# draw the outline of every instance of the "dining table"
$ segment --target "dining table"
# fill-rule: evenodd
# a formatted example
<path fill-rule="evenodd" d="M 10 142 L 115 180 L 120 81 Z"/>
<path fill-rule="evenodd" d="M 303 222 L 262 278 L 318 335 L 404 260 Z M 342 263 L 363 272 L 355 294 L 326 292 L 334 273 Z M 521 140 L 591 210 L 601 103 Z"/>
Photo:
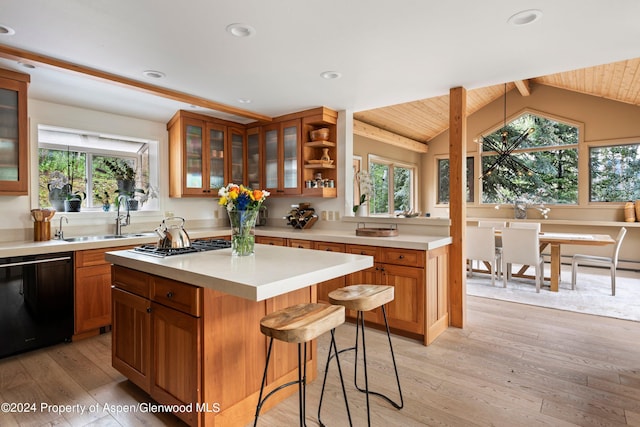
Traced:
<path fill-rule="evenodd" d="M 603 246 L 615 244 L 615 240 L 609 235 L 596 234 L 574 233 L 544 232 L 539 233 L 540 253 L 547 247 L 550 246 L 550 260 L 551 270 L 549 279 L 550 281 L 550 290 L 558 293 L 560 273 L 561 245 L 575 245 L 598 246 Z M 521 277 L 531 277 L 524 274 L 529 266 L 524 265 L 517 273 L 513 273 L 512 276 Z"/>

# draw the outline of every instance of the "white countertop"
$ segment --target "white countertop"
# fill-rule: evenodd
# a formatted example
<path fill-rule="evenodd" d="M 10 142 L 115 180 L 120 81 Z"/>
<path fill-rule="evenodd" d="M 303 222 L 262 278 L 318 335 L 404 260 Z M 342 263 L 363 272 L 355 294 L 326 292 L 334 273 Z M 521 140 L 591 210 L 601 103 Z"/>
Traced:
<path fill-rule="evenodd" d="M 160 258 L 142 254 L 127 250 L 108 252 L 105 259 L 114 264 L 134 269 L 255 301 L 259 301 L 280 295 L 327 280 L 342 276 L 373 266 L 373 257 L 341 253 L 265 245 L 255 244 L 255 255 L 244 257 L 231 256 L 231 249 L 225 249 Z"/>
<path fill-rule="evenodd" d="M 258 236 L 281 237 L 285 238 L 342 243 L 424 250 L 431 250 L 451 243 L 451 238 L 447 236 L 434 236 L 400 232 L 400 236 L 392 237 L 373 237 L 355 236 L 355 230 L 331 230 L 316 228 L 305 230 L 297 230 L 292 228 L 276 227 L 256 227 L 254 233 Z M 138 246 L 142 244 L 157 242 L 158 238 L 153 236 L 143 236 L 141 237 L 133 237 L 82 242 L 68 242 L 60 240 L 52 240 L 40 242 L 29 241 L 23 242 L 0 242 L 0 258 L 29 255 L 115 247 L 122 246 Z M 191 239 L 226 235 L 230 233 L 229 227 L 214 227 L 210 228 L 192 229 L 186 228 Z"/>

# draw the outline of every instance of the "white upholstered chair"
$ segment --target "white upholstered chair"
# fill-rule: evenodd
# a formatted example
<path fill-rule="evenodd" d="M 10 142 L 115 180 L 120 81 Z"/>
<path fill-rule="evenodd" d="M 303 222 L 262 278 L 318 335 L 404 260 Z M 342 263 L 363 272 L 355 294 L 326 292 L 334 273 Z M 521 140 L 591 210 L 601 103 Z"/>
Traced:
<path fill-rule="evenodd" d="M 490 264 L 491 284 L 495 287 L 495 278 L 499 277 L 501 269 L 500 262 L 501 256 L 500 251 L 496 251 L 495 242 L 495 232 L 493 227 L 467 227 L 466 234 L 466 257 L 470 264 L 470 273 L 472 276 L 473 270 L 473 261 L 476 260 L 486 262 Z"/>
<path fill-rule="evenodd" d="M 501 231 L 508 226 L 506 221 L 484 220 L 478 220 L 478 227 L 493 227 L 497 231 Z M 496 250 L 501 253 L 502 247 L 502 241 L 501 236 L 495 236 L 495 242 Z"/>
<path fill-rule="evenodd" d="M 615 296 L 615 287 L 616 271 L 618 263 L 618 258 L 620 247 L 627 231 L 626 228 L 622 227 L 617 236 L 615 245 L 614 245 L 611 257 L 587 255 L 581 254 L 574 254 L 572 261 L 572 290 L 575 290 L 578 265 L 601 266 L 610 268 L 611 280 L 611 286 L 612 296 Z"/>
<path fill-rule="evenodd" d="M 539 232 L 534 228 L 510 228 L 503 229 L 502 236 L 503 249 L 502 254 L 502 271 L 504 287 L 506 287 L 508 278 L 510 278 L 510 271 L 512 263 L 527 265 L 535 267 L 535 274 L 536 292 L 540 292 L 541 287 L 544 275 L 544 262 L 539 250 Z"/>

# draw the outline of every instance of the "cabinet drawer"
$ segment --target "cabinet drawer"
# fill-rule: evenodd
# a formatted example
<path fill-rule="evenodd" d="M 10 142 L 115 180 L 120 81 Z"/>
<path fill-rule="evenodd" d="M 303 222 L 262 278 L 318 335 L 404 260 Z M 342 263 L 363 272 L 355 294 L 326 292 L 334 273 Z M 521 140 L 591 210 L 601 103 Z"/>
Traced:
<path fill-rule="evenodd" d="M 315 242 L 314 247 L 314 249 L 319 250 L 329 251 L 336 252 L 345 252 L 345 244 L 341 243 L 321 242 Z"/>
<path fill-rule="evenodd" d="M 351 254 L 364 255 L 373 256 L 375 261 L 379 261 L 380 254 L 378 250 L 379 248 L 374 246 L 356 245 L 350 245 L 352 244 L 346 246 L 346 252 Z"/>
<path fill-rule="evenodd" d="M 85 250 L 75 252 L 75 267 L 83 267 L 100 265 L 109 263 L 105 261 L 104 254 L 107 252 L 112 251 L 129 249 L 134 246 L 124 246 L 122 247 L 115 247 L 95 249 Z"/>
<path fill-rule="evenodd" d="M 384 248 L 381 251 L 380 261 L 386 263 L 399 265 L 425 268 L 425 251 L 407 249 L 389 248 Z"/>
<path fill-rule="evenodd" d="M 289 239 L 289 246 L 292 247 L 296 248 L 313 249 L 313 241 L 296 239 Z"/>
<path fill-rule="evenodd" d="M 111 272 L 112 276 L 112 284 L 116 287 L 146 298 L 149 298 L 150 292 L 150 285 L 149 274 L 127 268 L 118 266 L 112 266 Z"/>
<path fill-rule="evenodd" d="M 261 244 L 273 245 L 278 246 L 286 246 L 286 243 L 285 238 L 277 237 L 273 237 L 257 236 L 256 239 L 256 243 Z"/>
<path fill-rule="evenodd" d="M 151 289 L 151 300 L 194 316 L 200 317 L 200 302 L 202 298 L 202 288 L 190 285 L 159 277 L 153 277 Z"/>

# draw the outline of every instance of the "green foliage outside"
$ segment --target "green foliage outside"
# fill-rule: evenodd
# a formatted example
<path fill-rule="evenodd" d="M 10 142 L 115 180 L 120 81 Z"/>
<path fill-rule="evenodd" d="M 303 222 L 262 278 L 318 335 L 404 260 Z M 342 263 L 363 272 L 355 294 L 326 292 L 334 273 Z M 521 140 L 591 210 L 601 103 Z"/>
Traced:
<path fill-rule="evenodd" d="M 640 199 L 640 144 L 603 147 L 595 147 L 590 149 L 590 176 L 591 180 L 590 193 L 590 202 L 620 202 Z"/>
<path fill-rule="evenodd" d="M 39 203 L 40 207 L 51 207 L 49 200 L 49 183 L 56 181 L 53 173 L 57 171 L 65 176 L 71 186 L 71 194 L 78 192 L 82 192 L 86 193 L 86 175 L 85 171 L 86 159 L 86 154 L 77 152 L 45 149 L 39 149 Z M 86 207 L 86 200 L 84 200 L 82 205 Z"/>
<path fill-rule="evenodd" d="M 578 148 L 562 148 L 562 146 L 578 144 L 578 128 L 538 116 L 528 114 L 520 117 L 507 125 L 508 141 L 512 141 L 531 128 L 535 129 L 517 149 L 531 149 L 511 154 L 534 172 L 533 175 L 519 174 L 511 168 L 505 165 L 498 166 L 492 174 L 482 179 L 482 203 L 514 203 L 517 199 L 528 203 L 569 204 L 576 204 L 578 200 Z M 495 155 L 482 156 L 482 171 L 486 170 L 497 159 Z M 502 128 L 488 136 L 495 141 L 501 141 Z M 486 143 L 482 150 L 490 150 Z"/>

